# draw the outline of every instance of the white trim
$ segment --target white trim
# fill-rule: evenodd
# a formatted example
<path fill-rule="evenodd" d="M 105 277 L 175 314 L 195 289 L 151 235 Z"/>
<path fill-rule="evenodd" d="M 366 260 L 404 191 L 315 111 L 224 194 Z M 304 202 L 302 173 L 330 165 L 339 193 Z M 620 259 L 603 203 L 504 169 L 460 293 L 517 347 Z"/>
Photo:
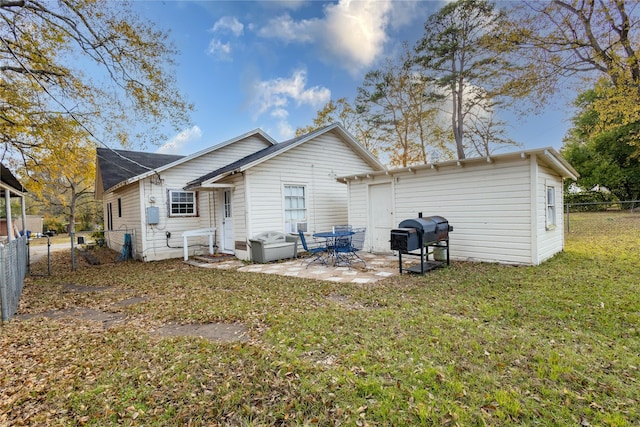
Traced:
<path fill-rule="evenodd" d="M 539 265 L 538 246 L 538 219 L 537 215 L 538 207 L 538 201 L 537 197 L 538 193 L 538 174 L 539 168 L 538 161 L 536 156 L 529 157 L 530 169 L 530 224 L 531 234 L 530 238 L 531 240 L 530 244 L 531 250 L 531 261 L 532 265 Z"/>
<path fill-rule="evenodd" d="M 577 171 L 554 149 L 550 148 L 527 150 L 524 151 L 493 155 L 491 157 L 491 164 L 506 160 L 512 160 L 519 157 L 522 160 L 526 160 L 531 157 L 539 156 L 543 156 L 557 173 L 564 178 L 577 179 L 579 175 Z M 482 162 L 480 163 L 487 163 L 487 157 L 473 157 L 470 158 L 433 163 L 414 165 L 408 167 L 392 169 L 382 171 L 336 177 L 337 180 L 342 181 L 364 179 L 387 174 L 398 174 L 410 171 L 415 171 L 425 169 L 433 169 L 437 172 L 440 167 L 449 166 L 456 166 L 461 167 L 466 164 Z"/>
<path fill-rule="evenodd" d="M 188 237 L 201 236 L 208 236 L 209 246 L 209 254 L 212 255 L 214 254 L 214 246 L 213 241 L 215 233 L 216 228 L 204 228 L 198 229 L 188 230 L 182 233 L 183 241 L 183 255 L 184 261 L 188 261 Z"/>

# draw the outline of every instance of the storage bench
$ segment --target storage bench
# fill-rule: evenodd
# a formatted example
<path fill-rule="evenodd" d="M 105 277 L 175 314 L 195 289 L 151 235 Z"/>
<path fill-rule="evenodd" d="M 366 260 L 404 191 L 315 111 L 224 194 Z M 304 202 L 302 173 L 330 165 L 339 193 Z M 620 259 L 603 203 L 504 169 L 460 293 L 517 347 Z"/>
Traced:
<path fill-rule="evenodd" d="M 288 235 L 284 233 L 275 231 L 270 231 L 258 234 L 250 239 L 249 242 L 251 249 L 251 255 L 252 261 L 259 263 L 265 263 L 282 259 L 295 258 L 297 255 L 297 246 L 298 236 L 292 235 Z"/>

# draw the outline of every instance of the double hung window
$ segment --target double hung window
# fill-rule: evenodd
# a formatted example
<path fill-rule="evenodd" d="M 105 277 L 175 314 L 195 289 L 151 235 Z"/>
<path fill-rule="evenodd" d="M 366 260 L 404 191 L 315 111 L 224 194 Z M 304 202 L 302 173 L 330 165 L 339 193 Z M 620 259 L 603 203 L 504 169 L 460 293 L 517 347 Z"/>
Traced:
<path fill-rule="evenodd" d="M 285 232 L 290 233 L 296 233 L 299 231 L 307 231 L 307 218 L 306 195 L 306 190 L 305 186 L 299 185 L 284 185 L 284 204 L 285 208 L 284 212 L 285 216 Z"/>
<path fill-rule="evenodd" d="M 546 229 L 549 230 L 556 228 L 556 210 L 555 191 L 555 187 L 551 186 L 546 186 Z"/>

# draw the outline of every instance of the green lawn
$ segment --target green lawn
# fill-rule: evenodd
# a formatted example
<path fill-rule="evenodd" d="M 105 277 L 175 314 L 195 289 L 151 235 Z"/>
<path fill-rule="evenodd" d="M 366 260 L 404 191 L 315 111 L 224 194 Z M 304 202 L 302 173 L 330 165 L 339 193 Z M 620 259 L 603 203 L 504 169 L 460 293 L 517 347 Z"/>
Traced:
<path fill-rule="evenodd" d="M 422 276 L 395 277 L 369 285 L 320 282 L 287 277 L 194 268 L 176 260 L 144 264 L 132 262 L 81 268 L 72 273 L 65 267 L 54 268 L 54 276 L 27 280 L 20 313 L 33 313 L 77 306 L 109 311 L 113 302 L 143 295 L 147 301 L 117 309 L 128 315 L 127 323 L 104 331 L 100 323 L 37 318 L 3 324 L 0 336 L 0 425 L 221 425 L 246 426 L 270 425 L 415 426 L 516 426 L 640 426 L 640 214 L 618 213 L 573 214 L 565 251 L 537 268 L 456 262 Z M 241 322 L 250 329 L 250 341 L 222 345 L 197 338 L 161 338 L 148 332 L 164 323 Z M 107 286 L 108 290 L 92 293 L 61 292 L 63 284 Z"/>

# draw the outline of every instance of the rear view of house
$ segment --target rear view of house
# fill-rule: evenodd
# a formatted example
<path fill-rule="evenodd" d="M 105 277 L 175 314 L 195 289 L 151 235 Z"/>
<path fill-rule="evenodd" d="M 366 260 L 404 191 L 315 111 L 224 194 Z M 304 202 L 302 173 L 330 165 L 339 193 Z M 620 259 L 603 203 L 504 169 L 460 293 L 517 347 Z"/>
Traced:
<path fill-rule="evenodd" d="M 336 180 L 336 176 L 384 171 L 384 167 L 339 125 L 335 124 L 279 144 L 259 129 L 189 156 L 171 156 L 137 152 L 103 149 L 97 150 L 97 197 L 103 200 L 106 236 L 109 247 L 118 250 L 124 245 L 125 234 L 131 236 L 134 258 L 147 261 L 180 257 L 184 254 L 183 234 L 195 234 L 188 241 L 187 253 L 207 252 L 209 236 L 213 238 L 218 251 L 233 254 L 242 259 L 250 259 L 249 240 L 253 235 L 267 231 L 296 233 L 300 230 L 311 233 L 347 221 L 347 185 Z"/>

